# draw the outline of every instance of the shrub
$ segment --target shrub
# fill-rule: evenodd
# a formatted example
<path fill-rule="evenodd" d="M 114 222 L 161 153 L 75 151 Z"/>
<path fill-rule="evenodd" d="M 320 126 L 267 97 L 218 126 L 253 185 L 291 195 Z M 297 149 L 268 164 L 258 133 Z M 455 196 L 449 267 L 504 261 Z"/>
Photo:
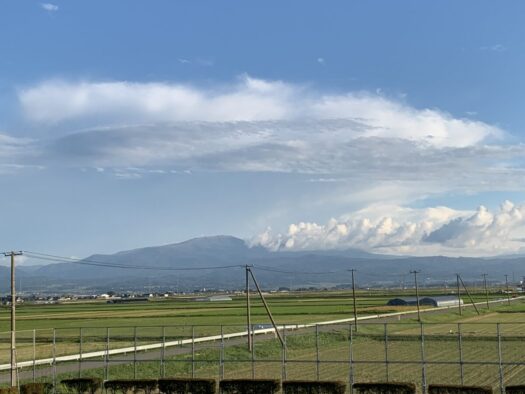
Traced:
<path fill-rule="evenodd" d="M 71 379 L 65 379 L 60 382 L 69 390 L 67 391 L 72 391 L 80 394 L 84 393 L 93 394 L 102 386 L 102 380 L 98 378 L 75 378 Z"/>
<path fill-rule="evenodd" d="M 105 388 L 113 393 L 121 392 L 125 394 L 129 391 L 134 392 L 141 390 L 147 393 L 155 390 L 157 386 L 157 379 L 134 379 L 132 380 L 110 380 L 105 382 L 104 385 Z"/>
<path fill-rule="evenodd" d="M 339 381 L 284 381 L 282 384 L 284 394 L 344 394 L 346 391 L 346 383 Z"/>
<path fill-rule="evenodd" d="M 412 383 L 407 383 L 392 382 L 388 383 L 355 383 L 352 387 L 356 390 L 357 394 L 415 394 L 416 390 L 416 386 Z"/>
<path fill-rule="evenodd" d="M 428 390 L 428 394 L 492 394 L 492 387 L 470 386 L 466 386 L 456 385 L 458 386 L 450 385 L 429 385 Z"/>
<path fill-rule="evenodd" d="M 0 387 L 0 394 L 18 394 L 19 392 L 17 387 Z"/>
<path fill-rule="evenodd" d="M 505 392 L 508 394 L 525 394 L 525 385 L 517 385 L 515 386 L 509 386 L 505 387 Z"/>
<path fill-rule="evenodd" d="M 235 379 L 230 380 L 223 380 L 219 382 L 220 390 L 222 394 L 273 394 L 278 392 L 280 388 L 280 383 L 278 380 L 256 379 L 251 380 Z"/>
<path fill-rule="evenodd" d="M 19 390 L 20 394 L 48 394 L 53 392 L 53 385 L 49 383 L 29 383 L 21 385 Z"/>
<path fill-rule="evenodd" d="M 213 379 L 190 379 L 164 378 L 158 380 L 159 392 L 166 394 L 185 394 L 189 393 L 194 394 L 215 394 L 216 390 L 216 381 Z"/>

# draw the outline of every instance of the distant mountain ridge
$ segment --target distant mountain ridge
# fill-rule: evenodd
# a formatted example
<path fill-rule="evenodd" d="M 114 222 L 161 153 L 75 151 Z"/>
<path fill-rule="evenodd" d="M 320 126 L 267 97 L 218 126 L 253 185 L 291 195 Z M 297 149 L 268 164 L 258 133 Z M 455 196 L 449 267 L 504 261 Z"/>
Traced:
<path fill-rule="evenodd" d="M 424 257 L 391 256 L 377 255 L 356 249 L 323 251 L 272 251 L 260 246 L 251 247 L 243 240 L 230 236 L 212 236 L 192 239 L 179 243 L 128 250 L 109 255 L 97 254 L 90 256 L 79 263 L 59 263 L 36 267 L 19 267 L 17 277 L 24 281 L 25 290 L 46 291 L 93 291 L 103 289 L 127 290 L 154 289 L 190 290 L 197 288 L 243 288 L 243 265 L 254 265 L 254 271 L 262 285 L 268 288 L 311 286 L 334 286 L 351 282 L 349 269 L 356 269 L 359 285 L 403 286 L 403 282 L 410 286 L 409 270 L 417 269 L 422 271 L 421 280 L 423 284 L 441 283 L 454 280 L 456 271 L 467 280 L 479 280 L 481 273 L 488 273 L 491 280 L 503 281 L 505 273 L 519 278 L 525 274 L 524 257 L 511 258 L 507 256 L 500 258 L 455 258 L 440 256 Z M 8 268 L 0 267 L 0 284 L 4 290 L 8 282 Z M 130 268 L 102 267 L 90 264 L 90 262 L 108 263 Z M 176 271 L 188 267 L 202 270 Z M 238 266 L 238 268 L 219 269 L 223 266 Z"/>

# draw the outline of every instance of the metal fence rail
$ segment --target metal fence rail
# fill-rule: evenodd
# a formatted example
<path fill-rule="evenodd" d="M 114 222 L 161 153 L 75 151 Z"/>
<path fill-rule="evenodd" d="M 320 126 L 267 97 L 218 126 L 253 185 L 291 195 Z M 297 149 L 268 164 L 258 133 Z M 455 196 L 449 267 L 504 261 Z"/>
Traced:
<path fill-rule="evenodd" d="M 17 356 L 20 382 L 43 381 L 58 383 L 64 378 L 95 376 L 106 380 L 120 378 L 145 378 L 174 376 L 228 378 L 255 378 L 343 380 L 349 383 L 372 381 L 408 381 L 417 383 L 420 392 L 425 392 L 429 384 L 437 383 L 489 385 L 504 392 L 505 385 L 525 384 L 525 323 L 428 323 L 397 322 L 393 323 L 360 323 L 357 331 L 351 323 L 322 325 L 279 325 L 285 346 L 277 339 L 273 328 L 254 326 L 252 351 L 248 350 L 246 326 L 218 326 L 202 325 L 186 326 L 85 328 L 17 331 Z M 3 332 L 0 336 L 0 363 L 3 369 L 8 364 L 9 334 Z M 0 374 L 0 384 L 9 382 L 8 370 L 4 369 Z"/>

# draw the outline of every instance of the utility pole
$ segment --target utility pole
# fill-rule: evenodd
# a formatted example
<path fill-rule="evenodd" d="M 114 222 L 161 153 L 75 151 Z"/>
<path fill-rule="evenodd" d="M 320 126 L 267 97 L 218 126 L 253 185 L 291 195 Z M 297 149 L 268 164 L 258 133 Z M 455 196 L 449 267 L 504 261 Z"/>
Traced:
<path fill-rule="evenodd" d="M 506 286 L 507 300 L 509 306 L 510 304 L 510 297 L 508 281 L 508 276 L 509 275 L 505 274 L 505 282 Z"/>
<path fill-rule="evenodd" d="M 461 301 L 460 288 L 460 283 L 459 274 L 456 274 L 457 284 L 457 290 L 458 302 L 459 314 L 461 317 L 462 313 Z"/>
<path fill-rule="evenodd" d="M 2 253 L 7 257 L 10 256 L 11 268 L 11 387 L 17 387 L 18 385 L 17 373 L 16 352 L 16 300 L 15 277 L 15 256 L 23 255 L 21 251 L 15 252 L 14 250 L 10 252 L 6 252 Z"/>
<path fill-rule="evenodd" d="M 482 274 L 484 281 L 484 286 L 486 301 L 487 309 L 490 309 L 489 302 L 488 292 L 487 285 L 487 274 L 485 273 L 483 274 Z"/>
<path fill-rule="evenodd" d="M 251 319 L 250 303 L 249 284 L 249 272 L 250 268 L 247 264 L 245 267 L 246 280 L 245 284 L 246 298 L 247 323 L 248 350 L 251 351 L 252 349 L 252 337 L 251 332 L 252 334 Z"/>
<path fill-rule="evenodd" d="M 467 288 L 461 277 L 461 276 L 458 275 L 458 277 L 466 293 L 469 298 L 471 303 L 475 310 L 478 315 L 480 314 L 480 313 L 477 307 L 475 302 L 474 301 Z"/>
<path fill-rule="evenodd" d="M 280 333 L 273 317 L 270 311 L 268 304 L 267 304 L 262 292 L 256 279 L 251 268 L 248 267 L 247 269 L 250 274 L 258 292 L 264 307 L 265 307 L 268 316 L 274 328 L 276 334 L 279 339 L 281 344 L 284 349 L 285 347 L 285 343 L 283 338 Z M 253 342 L 252 345 L 253 347 Z"/>
<path fill-rule="evenodd" d="M 351 269 L 352 281 L 352 288 L 353 302 L 353 306 L 354 322 L 355 330 L 357 333 L 358 325 L 357 314 L 356 303 L 355 284 L 354 275 L 355 269 Z"/>
<path fill-rule="evenodd" d="M 418 317 L 418 321 L 421 322 L 420 311 L 420 306 L 418 289 L 417 274 L 421 271 L 413 270 L 415 271 L 410 271 L 411 274 L 414 274 L 414 278 L 416 294 L 417 312 Z"/>

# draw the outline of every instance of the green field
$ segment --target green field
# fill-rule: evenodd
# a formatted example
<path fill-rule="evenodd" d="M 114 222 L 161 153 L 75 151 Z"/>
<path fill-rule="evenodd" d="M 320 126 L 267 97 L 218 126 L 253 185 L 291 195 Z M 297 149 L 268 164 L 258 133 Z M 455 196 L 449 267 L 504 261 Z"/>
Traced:
<path fill-rule="evenodd" d="M 421 387 L 421 356 L 420 325 L 412 316 L 389 320 L 385 342 L 385 325 L 371 322 L 362 323 L 350 342 L 350 323 L 326 327 L 312 328 L 286 331 L 286 355 L 272 335 L 257 336 L 253 360 L 242 338 L 225 342 L 225 346 L 216 341 L 196 345 L 192 353 L 191 344 L 177 347 L 181 354 L 145 353 L 134 362 L 122 355 L 110 356 L 107 365 L 101 367 L 102 359 L 85 360 L 81 365 L 58 362 L 55 379 L 80 375 L 108 378 L 122 378 L 172 376 L 233 377 L 264 377 L 281 378 L 284 370 L 288 379 L 336 379 L 348 381 L 352 375 L 354 381 L 386 380 L 402 380 L 413 381 Z M 237 296 L 232 302 L 197 302 L 182 298 L 133 304 L 75 303 L 56 305 L 23 305 L 18 308 L 17 324 L 20 330 L 17 334 L 17 361 L 57 357 L 82 352 L 138 346 L 166 341 L 219 334 L 221 330 L 226 334 L 246 330 L 245 299 Z M 520 299 L 507 303 L 478 306 L 482 315 L 477 315 L 472 307 L 464 308 L 461 317 L 456 307 L 437 313 L 423 313 L 427 383 L 460 382 L 457 323 L 461 323 L 463 339 L 464 383 L 499 385 L 497 326 L 499 322 L 503 361 L 510 364 L 501 366 L 505 383 L 523 383 L 524 367 L 513 364 L 525 361 L 525 336 L 525 303 Z M 317 292 L 269 295 L 267 299 L 277 324 L 295 324 L 352 318 L 352 300 L 349 292 Z M 385 306 L 388 299 L 409 294 L 378 292 L 359 292 L 357 313 L 361 316 L 415 308 Z M 252 323 L 270 322 L 261 303 L 254 295 L 252 299 Z M 9 337 L 6 332 L 0 334 L 0 364 L 8 362 Z M 50 366 L 35 367 L 46 376 L 42 380 L 52 380 Z M 0 318 L 3 329 L 8 327 L 9 310 L 4 310 Z M 479 302 L 484 300 L 484 294 L 478 292 L 472 296 Z M 66 365 L 73 365 L 73 372 L 65 372 Z M 348 362 L 352 348 L 354 363 Z M 477 362 L 490 362 L 490 365 L 478 365 Z M 497 293 L 490 298 L 502 298 Z M 383 363 L 388 355 L 389 364 Z M 33 347 L 33 334 L 36 341 Z"/>
<path fill-rule="evenodd" d="M 189 298 L 180 297 L 164 300 L 126 304 L 108 304 L 103 301 L 84 303 L 69 303 L 50 305 L 17 305 L 17 330 L 26 330 L 56 328 L 99 327 L 166 326 L 174 325 L 243 324 L 246 319 L 245 298 L 238 296 L 227 302 L 196 302 Z M 318 292 L 268 295 L 267 300 L 275 319 L 281 324 L 288 323 L 292 324 L 319 321 L 326 321 L 351 317 L 353 312 L 351 292 L 328 292 Z M 400 311 L 407 308 L 385 306 L 388 300 L 395 297 L 414 296 L 409 292 L 359 292 L 357 299 L 358 315 L 364 315 Z M 267 323 L 268 319 L 262 303 L 254 293 L 252 297 L 252 319 L 254 323 Z M 0 312 L 0 332 L 9 331 L 9 309 L 5 307 Z M 473 299 L 478 302 L 486 299 L 483 293 L 473 293 Z M 422 291 L 420 296 L 440 294 L 432 291 Z M 490 299 L 502 298 L 501 294 L 490 294 Z"/>

